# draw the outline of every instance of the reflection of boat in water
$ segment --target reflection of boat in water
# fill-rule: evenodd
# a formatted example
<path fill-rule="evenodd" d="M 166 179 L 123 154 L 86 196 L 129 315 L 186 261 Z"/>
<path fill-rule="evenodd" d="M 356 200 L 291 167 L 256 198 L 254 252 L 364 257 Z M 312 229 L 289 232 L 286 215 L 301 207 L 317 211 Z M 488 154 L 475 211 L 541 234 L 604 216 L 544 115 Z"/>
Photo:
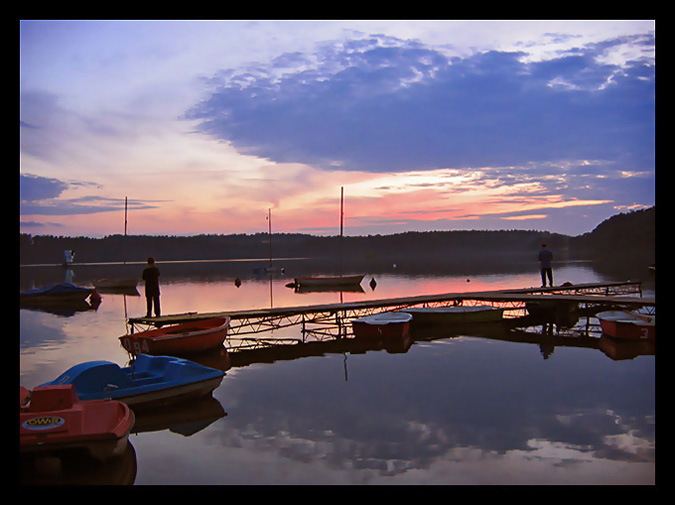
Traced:
<path fill-rule="evenodd" d="M 135 449 L 129 440 L 123 454 L 103 461 L 98 461 L 93 464 L 91 459 L 77 454 L 62 454 L 58 456 L 43 455 L 21 456 L 20 461 L 20 484 L 35 486 L 63 486 L 106 485 L 110 486 L 133 485 L 135 481 L 137 472 L 137 461 Z"/>
<path fill-rule="evenodd" d="M 282 274 L 286 271 L 284 267 L 277 267 L 271 266 L 269 267 L 256 267 L 253 269 L 254 273 L 259 274 Z"/>
<path fill-rule="evenodd" d="M 355 338 L 342 338 L 322 341 L 300 342 L 292 344 L 282 344 L 249 348 L 230 353 L 228 363 L 234 368 L 247 366 L 258 363 L 271 363 L 279 361 L 286 361 L 310 357 L 323 356 L 327 354 L 362 354 L 373 351 L 383 351 L 392 354 L 406 353 L 410 348 L 413 342 L 410 335 L 397 337 L 361 339 Z"/>
<path fill-rule="evenodd" d="M 139 354 L 166 355 L 179 355 L 200 352 L 221 347 L 226 337 L 230 320 L 228 316 L 192 321 L 126 335 L 119 337 L 122 346 L 129 352 L 135 355 Z"/>
<path fill-rule="evenodd" d="M 42 385 L 73 384 L 78 392 L 79 397 L 84 400 L 97 399 L 105 399 L 120 400 L 135 409 L 168 404 L 209 394 L 222 382 L 224 372 L 201 365 L 181 358 L 166 356 L 149 356 L 141 353 L 130 366 L 123 368 L 109 361 L 95 361 L 82 363 L 72 367 L 54 380 Z"/>
<path fill-rule="evenodd" d="M 130 431 L 134 423 L 134 414 L 125 403 L 118 401 L 90 400 L 81 400 L 75 387 L 71 384 L 39 386 L 30 391 L 20 386 L 20 450 L 25 453 L 36 452 L 57 452 L 77 450 L 84 450 L 99 461 L 124 453 Z"/>
<path fill-rule="evenodd" d="M 646 315 L 625 311 L 604 311 L 597 314 L 603 333 L 611 337 L 628 340 L 655 340 L 655 315 Z"/>
<path fill-rule="evenodd" d="M 655 341 L 645 340 L 622 340 L 613 338 L 604 334 L 600 337 L 599 344 L 600 350 L 613 360 L 626 360 L 633 359 L 639 356 L 651 356 L 655 355 Z"/>
<path fill-rule="evenodd" d="M 29 303 L 20 305 L 21 309 L 25 309 L 30 311 L 34 311 L 48 313 L 64 317 L 70 317 L 79 312 L 84 312 L 97 309 L 100 302 L 96 302 L 92 304 L 84 300 L 79 301 L 65 302 L 52 302 L 45 304 Z"/>
<path fill-rule="evenodd" d="M 404 312 L 384 312 L 352 320 L 353 331 L 356 338 L 377 338 L 402 337 L 409 334 L 410 323 L 413 318 L 411 314 Z"/>
<path fill-rule="evenodd" d="M 403 309 L 402 311 L 413 315 L 413 324 L 461 324 L 491 322 L 500 321 L 503 317 L 503 308 L 495 308 L 489 305 L 478 305 L 476 306 L 457 306 L 435 307 L 426 307 Z"/>
<path fill-rule="evenodd" d="M 538 323 L 551 323 L 560 327 L 569 328 L 574 326 L 578 321 L 580 316 L 578 303 L 559 300 L 553 301 L 530 301 L 526 302 L 526 309 L 529 316 L 532 321 Z"/>
<path fill-rule="evenodd" d="M 136 421 L 132 430 L 134 434 L 148 432 L 166 430 L 186 436 L 190 436 L 204 429 L 214 422 L 226 416 L 225 412 L 220 402 L 211 395 L 207 395 L 189 401 L 154 409 L 148 409 L 140 411 L 136 414 Z"/>
<path fill-rule="evenodd" d="M 25 305 L 38 305 L 75 303 L 85 301 L 87 298 L 94 299 L 98 296 L 94 288 L 88 288 L 65 282 L 46 287 L 38 288 L 20 292 L 20 304 Z"/>

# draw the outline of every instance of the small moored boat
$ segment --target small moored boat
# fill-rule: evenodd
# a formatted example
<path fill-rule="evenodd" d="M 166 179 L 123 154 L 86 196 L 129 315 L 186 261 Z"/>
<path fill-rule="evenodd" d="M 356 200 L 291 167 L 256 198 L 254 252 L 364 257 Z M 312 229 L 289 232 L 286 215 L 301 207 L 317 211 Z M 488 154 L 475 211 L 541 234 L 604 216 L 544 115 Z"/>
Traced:
<path fill-rule="evenodd" d="M 71 283 L 62 283 L 54 285 L 20 292 L 20 304 L 41 304 L 56 303 L 81 302 L 92 296 L 97 296 L 94 288 L 90 288 L 78 286 Z"/>
<path fill-rule="evenodd" d="M 413 317 L 412 315 L 404 312 L 384 312 L 356 319 L 352 321 L 353 332 L 356 338 L 380 338 L 403 337 L 409 334 L 410 323 Z"/>
<path fill-rule="evenodd" d="M 172 325 L 122 336 L 119 339 L 123 347 L 130 353 L 134 355 L 142 354 L 161 355 L 181 355 L 210 350 L 222 346 L 229 326 L 230 317 L 221 317 L 198 320 Z"/>
<path fill-rule="evenodd" d="M 403 310 L 413 316 L 413 323 L 428 324 L 464 324 L 490 322 L 494 322 L 502 320 L 503 316 L 503 308 L 495 308 L 489 305 L 478 305 L 476 306 L 458 306 L 436 307 L 426 307 L 405 309 Z"/>
<path fill-rule="evenodd" d="M 79 398 L 75 387 L 71 383 L 60 385 L 38 386 L 31 391 L 20 386 L 20 452 L 25 454 L 77 450 L 85 450 L 96 459 L 103 460 L 123 454 L 126 449 L 130 431 L 134 423 L 135 415 L 127 405 L 119 401 L 106 401 L 102 400 L 84 401 Z"/>
<path fill-rule="evenodd" d="M 99 279 L 93 282 L 94 287 L 98 289 L 105 290 L 120 290 L 136 288 L 137 284 L 137 279 L 133 278 L 119 278 L 117 279 Z"/>
<path fill-rule="evenodd" d="M 295 286 L 299 288 L 306 287 L 324 287 L 355 286 L 360 285 L 364 276 L 363 274 L 359 275 L 339 276 L 303 276 L 295 278 Z"/>
<path fill-rule="evenodd" d="M 602 330 L 604 334 L 617 339 L 636 340 L 655 340 L 655 315 L 648 315 L 625 311 L 605 311 L 597 314 Z"/>
<path fill-rule="evenodd" d="M 79 398 L 83 400 L 106 399 L 119 400 L 136 409 L 169 404 L 209 394 L 221 383 L 224 375 L 223 371 L 204 366 L 185 359 L 168 356 L 152 356 L 140 354 L 129 367 L 121 367 L 109 361 L 95 361 L 82 363 L 72 367 L 53 381 L 43 384 L 45 386 L 71 384 L 76 388 Z"/>

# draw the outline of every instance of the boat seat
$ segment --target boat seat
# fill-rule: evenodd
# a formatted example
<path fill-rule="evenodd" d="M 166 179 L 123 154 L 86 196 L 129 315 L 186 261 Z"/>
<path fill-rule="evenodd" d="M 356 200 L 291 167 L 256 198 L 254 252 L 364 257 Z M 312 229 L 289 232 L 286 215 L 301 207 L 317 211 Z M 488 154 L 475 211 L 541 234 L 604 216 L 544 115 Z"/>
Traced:
<path fill-rule="evenodd" d="M 27 412 L 40 412 L 60 410 L 66 410 L 72 408 L 77 401 L 77 394 L 73 384 L 62 384 L 64 385 L 42 386 L 36 386 L 31 393 L 30 403 L 27 407 Z"/>
<path fill-rule="evenodd" d="M 125 388 L 129 384 L 130 380 L 118 365 L 110 362 L 91 362 L 74 368 L 78 368 L 78 373 L 73 374 L 72 384 L 74 384 L 76 389 L 84 396 L 84 395 L 106 391 L 112 391 L 118 388 Z"/>

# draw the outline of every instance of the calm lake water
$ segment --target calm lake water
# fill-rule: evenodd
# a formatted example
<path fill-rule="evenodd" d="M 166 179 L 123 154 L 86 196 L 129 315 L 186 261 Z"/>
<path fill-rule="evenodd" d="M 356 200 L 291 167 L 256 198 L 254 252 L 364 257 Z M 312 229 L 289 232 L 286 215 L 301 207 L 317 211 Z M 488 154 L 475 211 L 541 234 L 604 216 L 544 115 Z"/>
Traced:
<path fill-rule="evenodd" d="M 388 349 L 341 347 L 331 344 L 252 352 L 211 354 L 204 363 L 227 371 L 224 380 L 209 398 L 138 419 L 126 455 L 105 465 L 74 461 L 59 464 L 53 461 L 21 468 L 23 483 L 37 483 L 166 485 L 297 484 L 655 484 L 655 355 L 621 356 L 595 339 L 568 337 L 576 330 L 554 327 L 550 337 L 541 337 L 541 329 L 528 329 L 529 338 L 507 339 L 501 334 L 414 334 L 414 340 Z M 408 274 L 400 268 L 365 276 L 362 293 L 297 293 L 286 286 L 300 265 L 289 260 L 285 277 L 254 276 L 254 262 L 218 262 L 195 264 L 160 264 L 163 314 L 303 305 L 430 294 L 539 286 L 537 265 L 477 274 Z M 98 309 L 62 314 L 20 308 L 20 384 L 29 388 L 53 379 L 72 365 L 89 360 L 110 360 L 126 367 L 129 357 L 117 339 L 128 331 L 126 318 L 145 314 L 144 288 L 139 284 L 139 296 L 105 294 Z M 143 265 L 76 265 L 70 271 L 54 266 L 21 267 L 21 291 L 68 280 L 87 286 L 96 278 L 140 274 Z M 583 262 L 556 266 L 555 284 L 567 281 L 576 284 L 627 279 L 607 277 Z M 302 338 L 299 326 L 273 331 L 274 338 Z M 653 287 L 653 280 L 644 284 L 647 295 Z M 376 278 L 374 291 L 367 283 Z"/>

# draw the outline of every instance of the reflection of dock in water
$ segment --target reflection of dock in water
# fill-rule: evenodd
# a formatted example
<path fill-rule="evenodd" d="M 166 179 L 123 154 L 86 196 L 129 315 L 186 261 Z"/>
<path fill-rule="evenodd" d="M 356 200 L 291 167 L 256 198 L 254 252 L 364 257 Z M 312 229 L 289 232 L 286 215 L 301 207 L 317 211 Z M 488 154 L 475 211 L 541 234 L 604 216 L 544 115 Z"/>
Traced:
<path fill-rule="evenodd" d="M 232 352 L 254 349 L 275 347 L 281 344 L 293 344 L 347 339 L 352 341 L 351 324 L 352 319 L 375 313 L 423 306 L 428 307 L 487 304 L 504 309 L 504 321 L 498 325 L 505 338 L 511 340 L 518 334 L 523 340 L 532 339 L 541 340 L 541 336 L 536 336 L 529 328 L 544 324 L 555 324 L 556 339 L 576 337 L 575 345 L 598 347 L 598 338 L 584 343 L 578 338 L 580 334 L 588 334 L 594 330 L 588 323 L 581 330 L 546 317 L 534 317 L 531 307 L 553 308 L 553 313 L 567 312 L 571 307 L 572 315 L 593 315 L 601 309 L 613 308 L 644 309 L 654 310 L 655 298 L 643 296 L 640 281 L 625 281 L 561 286 L 550 288 L 517 289 L 426 295 L 330 304 L 270 308 L 203 313 L 190 313 L 167 315 L 155 318 L 129 318 L 131 328 L 159 326 L 228 315 L 232 319 L 227 341 L 227 349 Z M 289 327 L 301 327 L 300 337 L 275 336 L 273 331 Z M 460 328 L 449 327 L 443 329 L 443 333 L 451 332 L 456 335 Z M 488 326 L 483 326 L 481 332 L 488 330 Z M 440 333 L 432 338 L 443 338 Z"/>

